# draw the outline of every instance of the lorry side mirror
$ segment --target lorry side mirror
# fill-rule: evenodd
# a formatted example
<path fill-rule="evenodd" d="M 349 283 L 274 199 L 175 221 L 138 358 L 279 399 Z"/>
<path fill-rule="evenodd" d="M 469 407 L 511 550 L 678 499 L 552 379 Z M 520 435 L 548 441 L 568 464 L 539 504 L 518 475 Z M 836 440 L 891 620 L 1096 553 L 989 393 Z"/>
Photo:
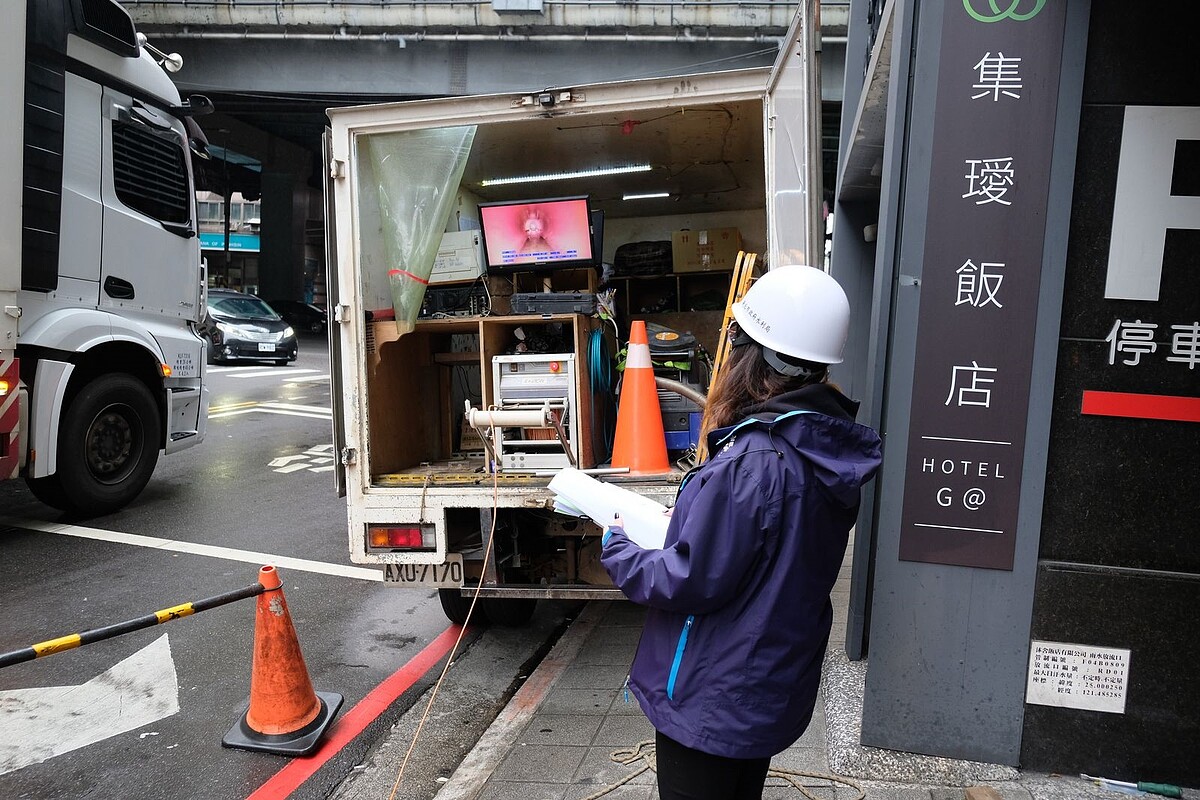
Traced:
<path fill-rule="evenodd" d="M 179 106 L 173 108 L 172 111 L 178 116 L 184 117 L 193 116 L 203 116 L 211 113 L 215 110 L 215 106 L 209 98 L 203 95 L 194 94 L 189 96 L 185 102 Z"/>

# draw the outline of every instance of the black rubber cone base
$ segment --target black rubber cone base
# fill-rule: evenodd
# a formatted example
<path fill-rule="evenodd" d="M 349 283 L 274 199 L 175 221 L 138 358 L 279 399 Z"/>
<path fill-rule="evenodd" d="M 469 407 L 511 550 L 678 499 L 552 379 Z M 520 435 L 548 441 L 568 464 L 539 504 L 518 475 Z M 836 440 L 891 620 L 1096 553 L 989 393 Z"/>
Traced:
<path fill-rule="evenodd" d="M 344 701 L 342 694 L 326 692 L 315 692 L 321 704 L 321 709 L 317 717 L 307 725 L 293 733 L 272 735 L 259 733 L 250 728 L 246 722 L 246 713 L 249 707 L 249 702 L 238 721 L 222 740 L 222 745 L 226 747 L 269 752 L 292 756 L 306 755 L 315 749 L 321 737 L 340 709 Z"/>

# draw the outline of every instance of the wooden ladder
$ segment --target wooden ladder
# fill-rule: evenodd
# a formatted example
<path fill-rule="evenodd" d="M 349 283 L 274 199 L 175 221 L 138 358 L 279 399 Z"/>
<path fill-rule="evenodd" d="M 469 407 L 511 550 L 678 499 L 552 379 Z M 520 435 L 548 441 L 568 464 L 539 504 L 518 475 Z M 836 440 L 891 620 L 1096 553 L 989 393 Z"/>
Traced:
<path fill-rule="evenodd" d="M 733 320 L 732 308 L 734 304 L 742 299 L 749 287 L 752 280 L 757 254 L 739 251 L 736 257 L 726 305 L 724 311 L 709 386 L 710 392 L 716 384 L 722 366 L 729 356 L 730 346 L 728 335 L 729 326 Z M 707 457 L 706 441 L 701 440 L 697 446 L 697 463 L 702 463 Z"/>

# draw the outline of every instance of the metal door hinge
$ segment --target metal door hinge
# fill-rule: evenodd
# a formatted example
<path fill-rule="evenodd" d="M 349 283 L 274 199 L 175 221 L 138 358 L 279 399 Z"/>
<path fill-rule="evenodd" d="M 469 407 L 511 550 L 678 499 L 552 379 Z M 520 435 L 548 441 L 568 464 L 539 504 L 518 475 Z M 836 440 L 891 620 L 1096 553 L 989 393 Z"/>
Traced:
<path fill-rule="evenodd" d="M 344 466 L 351 466 L 357 463 L 357 452 L 356 448 L 346 447 L 341 450 L 340 456 L 341 464 Z"/>
<path fill-rule="evenodd" d="M 329 163 L 329 177 L 336 179 L 345 178 L 345 161 L 338 159 L 331 159 Z"/>
<path fill-rule="evenodd" d="M 346 304 L 337 304 L 334 308 L 334 320 L 338 323 L 347 323 L 350 319 L 350 315 L 349 306 Z"/>

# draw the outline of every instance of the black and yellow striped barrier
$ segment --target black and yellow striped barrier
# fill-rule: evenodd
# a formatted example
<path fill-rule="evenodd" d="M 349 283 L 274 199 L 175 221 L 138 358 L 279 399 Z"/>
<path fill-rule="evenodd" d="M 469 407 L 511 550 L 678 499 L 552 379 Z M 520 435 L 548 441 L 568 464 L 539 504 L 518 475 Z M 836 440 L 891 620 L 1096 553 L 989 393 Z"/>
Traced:
<path fill-rule="evenodd" d="M 160 624 L 261 594 L 266 590 L 260 582 L 250 586 L 208 598 L 178 605 L 127 621 L 49 640 L 18 650 L 0 654 L 0 668 L 50 655 Z"/>

